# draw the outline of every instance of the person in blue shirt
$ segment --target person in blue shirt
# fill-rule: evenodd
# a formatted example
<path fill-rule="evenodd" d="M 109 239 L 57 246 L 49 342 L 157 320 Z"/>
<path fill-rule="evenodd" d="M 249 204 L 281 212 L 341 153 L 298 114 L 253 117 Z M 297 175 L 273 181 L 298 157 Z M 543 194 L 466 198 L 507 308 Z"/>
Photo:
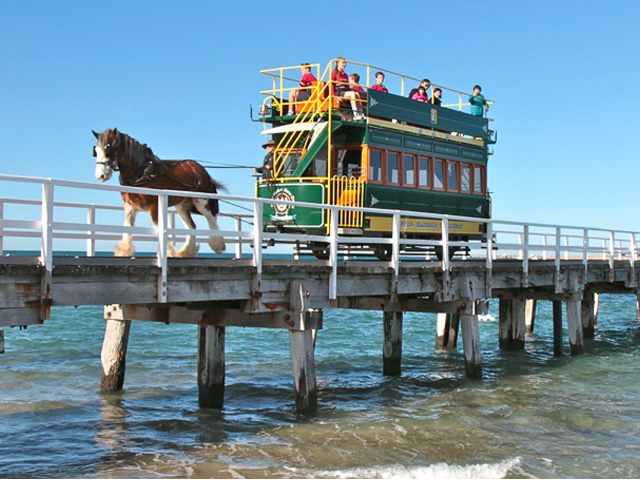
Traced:
<path fill-rule="evenodd" d="M 471 104 L 470 111 L 471 115 L 480 116 L 484 116 L 484 107 L 488 111 L 489 107 L 484 97 L 481 93 L 481 88 L 479 85 L 475 85 L 473 91 L 473 96 L 469 97 L 469 103 Z"/>

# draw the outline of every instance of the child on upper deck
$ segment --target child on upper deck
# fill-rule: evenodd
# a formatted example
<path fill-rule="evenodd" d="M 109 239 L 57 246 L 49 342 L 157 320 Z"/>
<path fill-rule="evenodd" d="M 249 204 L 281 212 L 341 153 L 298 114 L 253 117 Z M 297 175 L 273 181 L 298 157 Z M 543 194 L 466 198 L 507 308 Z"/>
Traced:
<path fill-rule="evenodd" d="M 350 102 L 353 112 L 354 119 L 361 120 L 365 118 L 365 117 L 359 106 L 360 92 L 351 89 L 349 83 L 349 78 L 345 71 L 346 61 L 343 57 L 339 57 L 336 61 L 336 66 L 331 75 L 332 94 L 337 97 L 342 97 Z"/>
<path fill-rule="evenodd" d="M 295 102 L 307 100 L 311 97 L 311 86 L 315 84 L 317 80 L 313 74 L 311 74 L 311 68 L 309 63 L 301 63 L 301 71 L 302 77 L 298 89 L 292 90 L 289 93 L 289 108 L 288 115 L 294 115 L 296 111 L 296 107 Z"/>
<path fill-rule="evenodd" d="M 421 85 L 417 90 L 411 97 L 412 100 L 415 100 L 423 102 L 427 102 L 429 101 L 427 96 L 426 95 L 424 86 Z"/>
<path fill-rule="evenodd" d="M 369 87 L 371 90 L 375 90 L 380 91 L 388 94 L 388 90 L 383 84 L 385 77 L 384 73 L 380 72 L 376 72 L 375 77 L 376 83 L 372 85 Z"/>

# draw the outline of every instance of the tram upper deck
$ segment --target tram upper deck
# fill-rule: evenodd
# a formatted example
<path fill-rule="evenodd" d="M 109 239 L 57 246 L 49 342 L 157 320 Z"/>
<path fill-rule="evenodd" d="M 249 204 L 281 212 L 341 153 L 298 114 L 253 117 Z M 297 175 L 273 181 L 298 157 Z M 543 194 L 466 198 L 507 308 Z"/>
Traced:
<path fill-rule="evenodd" d="M 283 67 L 260 71 L 271 79 L 271 88 L 259 92 L 265 97 L 260 111 L 264 121 L 273 125 L 273 129 L 265 130 L 264 134 L 278 134 L 293 130 L 301 131 L 312 128 L 309 124 L 325 120 L 360 122 L 379 128 L 417 134 L 428 134 L 445 140 L 482 147 L 495 142 L 486 114 L 482 116 L 470 115 L 468 100 L 471 94 L 433 83 L 427 88 L 428 104 L 406 97 L 410 90 L 420 84 L 420 79 L 367 64 L 349 61 L 345 70 L 359 75 L 360 98 L 355 101 L 367 118 L 361 120 L 353 116 L 350 99 L 334 95 L 335 86 L 343 84 L 351 89 L 356 85 L 332 80 L 332 72 L 338 58 L 329 62 L 323 70 L 320 64 L 306 64 L 316 81 L 305 87 L 299 86 L 301 66 Z M 385 85 L 390 93 L 386 93 L 369 88 L 375 84 L 375 75 L 378 71 L 385 74 Z M 441 105 L 434 104 L 434 93 L 437 88 L 444 92 Z M 491 100 L 485 99 L 487 105 L 492 104 Z M 453 96 L 457 102 L 448 101 Z"/>

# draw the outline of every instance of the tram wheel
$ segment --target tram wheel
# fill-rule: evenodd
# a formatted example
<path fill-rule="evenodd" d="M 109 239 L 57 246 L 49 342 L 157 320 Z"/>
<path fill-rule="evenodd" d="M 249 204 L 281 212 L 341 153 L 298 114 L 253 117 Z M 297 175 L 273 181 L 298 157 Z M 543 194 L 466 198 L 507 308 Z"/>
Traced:
<path fill-rule="evenodd" d="M 330 248 L 329 244 L 318 242 L 313 242 L 308 245 L 312 252 L 315 257 L 320 260 L 328 260 L 330 255 Z"/>
<path fill-rule="evenodd" d="M 443 248 L 439 246 L 436 246 L 435 249 L 436 258 L 440 261 L 444 260 L 443 259 Z M 456 247 L 449 247 L 449 259 L 451 260 L 455 254 L 458 250 L 458 248 Z"/>
<path fill-rule="evenodd" d="M 380 260 L 385 261 L 389 261 L 391 260 L 392 250 L 390 245 L 376 245 L 374 248 L 374 255 Z"/>

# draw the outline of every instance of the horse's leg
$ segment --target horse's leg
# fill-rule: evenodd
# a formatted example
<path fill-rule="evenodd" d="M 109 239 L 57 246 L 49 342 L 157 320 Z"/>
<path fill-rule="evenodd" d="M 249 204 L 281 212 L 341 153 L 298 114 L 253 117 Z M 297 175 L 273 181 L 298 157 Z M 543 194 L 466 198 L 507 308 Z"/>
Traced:
<path fill-rule="evenodd" d="M 210 208 L 208 199 L 195 199 L 194 197 L 193 202 L 195 207 L 207 220 L 211 230 L 218 230 L 216 215 L 213 215 Z M 220 254 L 224 252 L 225 248 L 225 243 L 223 237 L 217 236 L 210 236 L 208 243 L 212 249 L 216 254 Z"/>
<path fill-rule="evenodd" d="M 134 255 L 134 247 L 131 241 L 133 236 L 131 233 L 125 232 L 120 242 L 116 244 L 115 251 L 115 256 L 124 256 L 126 257 Z M 137 212 L 135 207 L 126 201 L 124 204 L 125 217 L 124 226 L 134 226 Z"/>
<path fill-rule="evenodd" d="M 186 228 L 196 230 L 196 225 L 191 216 L 192 202 L 188 200 L 187 200 L 175 205 L 176 210 L 179 214 Z M 180 257 L 196 257 L 199 249 L 199 247 L 196 242 L 196 235 L 189 235 L 184 245 L 176 254 Z"/>

